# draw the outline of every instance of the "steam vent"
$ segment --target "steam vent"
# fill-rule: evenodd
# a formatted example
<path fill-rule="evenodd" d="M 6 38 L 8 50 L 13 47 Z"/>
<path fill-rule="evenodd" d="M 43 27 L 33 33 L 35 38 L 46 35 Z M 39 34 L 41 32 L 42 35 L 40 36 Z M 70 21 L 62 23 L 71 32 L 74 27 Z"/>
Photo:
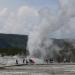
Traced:
<path fill-rule="evenodd" d="M 10 56 L 18 54 L 22 55 L 22 54 L 26 56 L 28 51 L 27 52 L 27 48 L 28 36 L 27 35 L 23 35 L 13 34 L 0 34 L 0 54 L 1 56 L 8 55 L 12 55 Z"/>

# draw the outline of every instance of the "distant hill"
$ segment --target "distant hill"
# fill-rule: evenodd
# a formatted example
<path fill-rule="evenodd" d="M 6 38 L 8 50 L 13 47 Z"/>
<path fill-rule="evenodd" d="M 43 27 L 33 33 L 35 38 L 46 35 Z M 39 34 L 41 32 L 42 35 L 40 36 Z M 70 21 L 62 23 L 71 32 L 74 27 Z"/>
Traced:
<path fill-rule="evenodd" d="M 27 45 L 28 37 L 27 35 L 23 35 L 13 34 L 0 34 L 0 48 L 24 48 L 25 49 Z"/>
<path fill-rule="evenodd" d="M 8 51 L 11 52 L 11 50 L 14 51 L 18 49 L 19 50 L 19 49 L 26 50 L 27 49 L 28 35 L 18 35 L 18 34 L 2 34 L 2 33 L 0 33 L 0 53 L 4 53 Z M 6 49 L 10 49 L 10 51 Z M 16 52 L 16 55 L 18 52 Z M 15 55 L 15 52 L 14 52 Z M 11 53 L 10 54 L 11 55 Z M 12 49 L 13 49 L 13 50 Z M 6 51 L 5 51 L 6 50 Z"/>

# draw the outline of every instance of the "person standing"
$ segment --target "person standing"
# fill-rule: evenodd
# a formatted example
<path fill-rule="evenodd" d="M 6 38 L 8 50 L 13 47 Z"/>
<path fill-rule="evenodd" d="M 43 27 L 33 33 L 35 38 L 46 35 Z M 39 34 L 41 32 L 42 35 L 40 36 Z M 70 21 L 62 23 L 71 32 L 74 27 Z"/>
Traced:
<path fill-rule="evenodd" d="M 23 65 L 25 63 L 25 59 L 23 59 Z"/>
<path fill-rule="evenodd" d="M 16 58 L 16 64 L 18 64 L 18 60 Z"/>

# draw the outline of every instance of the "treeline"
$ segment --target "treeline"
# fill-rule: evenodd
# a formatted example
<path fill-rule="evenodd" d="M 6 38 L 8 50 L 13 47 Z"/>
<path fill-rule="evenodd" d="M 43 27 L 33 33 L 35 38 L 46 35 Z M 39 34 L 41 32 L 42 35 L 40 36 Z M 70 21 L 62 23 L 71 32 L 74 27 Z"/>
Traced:
<path fill-rule="evenodd" d="M 8 56 L 21 55 L 25 56 L 29 55 L 29 51 L 25 49 L 15 48 L 0 48 L 0 55 L 3 56 Z"/>

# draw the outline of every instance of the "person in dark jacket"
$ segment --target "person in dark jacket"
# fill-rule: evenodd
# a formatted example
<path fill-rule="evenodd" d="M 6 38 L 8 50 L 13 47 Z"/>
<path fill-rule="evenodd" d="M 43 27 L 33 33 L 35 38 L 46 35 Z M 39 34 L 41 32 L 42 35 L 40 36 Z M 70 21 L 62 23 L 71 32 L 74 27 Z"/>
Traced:
<path fill-rule="evenodd" d="M 23 59 L 23 65 L 25 63 L 25 59 Z"/>
<path fill-rule="evenodd" d="M 29 63 L 27 59 L 26 60 L 26 64 L 28 64 Z"/>
<path fill-rule="evenodd" d="M 53 58 L 50 58 L 50 63 L 53 63 Z"/>
<path fill-rule="evenodd" d="M 16 58 L 16 64 L 18 64 L 18 60 Z"/>

